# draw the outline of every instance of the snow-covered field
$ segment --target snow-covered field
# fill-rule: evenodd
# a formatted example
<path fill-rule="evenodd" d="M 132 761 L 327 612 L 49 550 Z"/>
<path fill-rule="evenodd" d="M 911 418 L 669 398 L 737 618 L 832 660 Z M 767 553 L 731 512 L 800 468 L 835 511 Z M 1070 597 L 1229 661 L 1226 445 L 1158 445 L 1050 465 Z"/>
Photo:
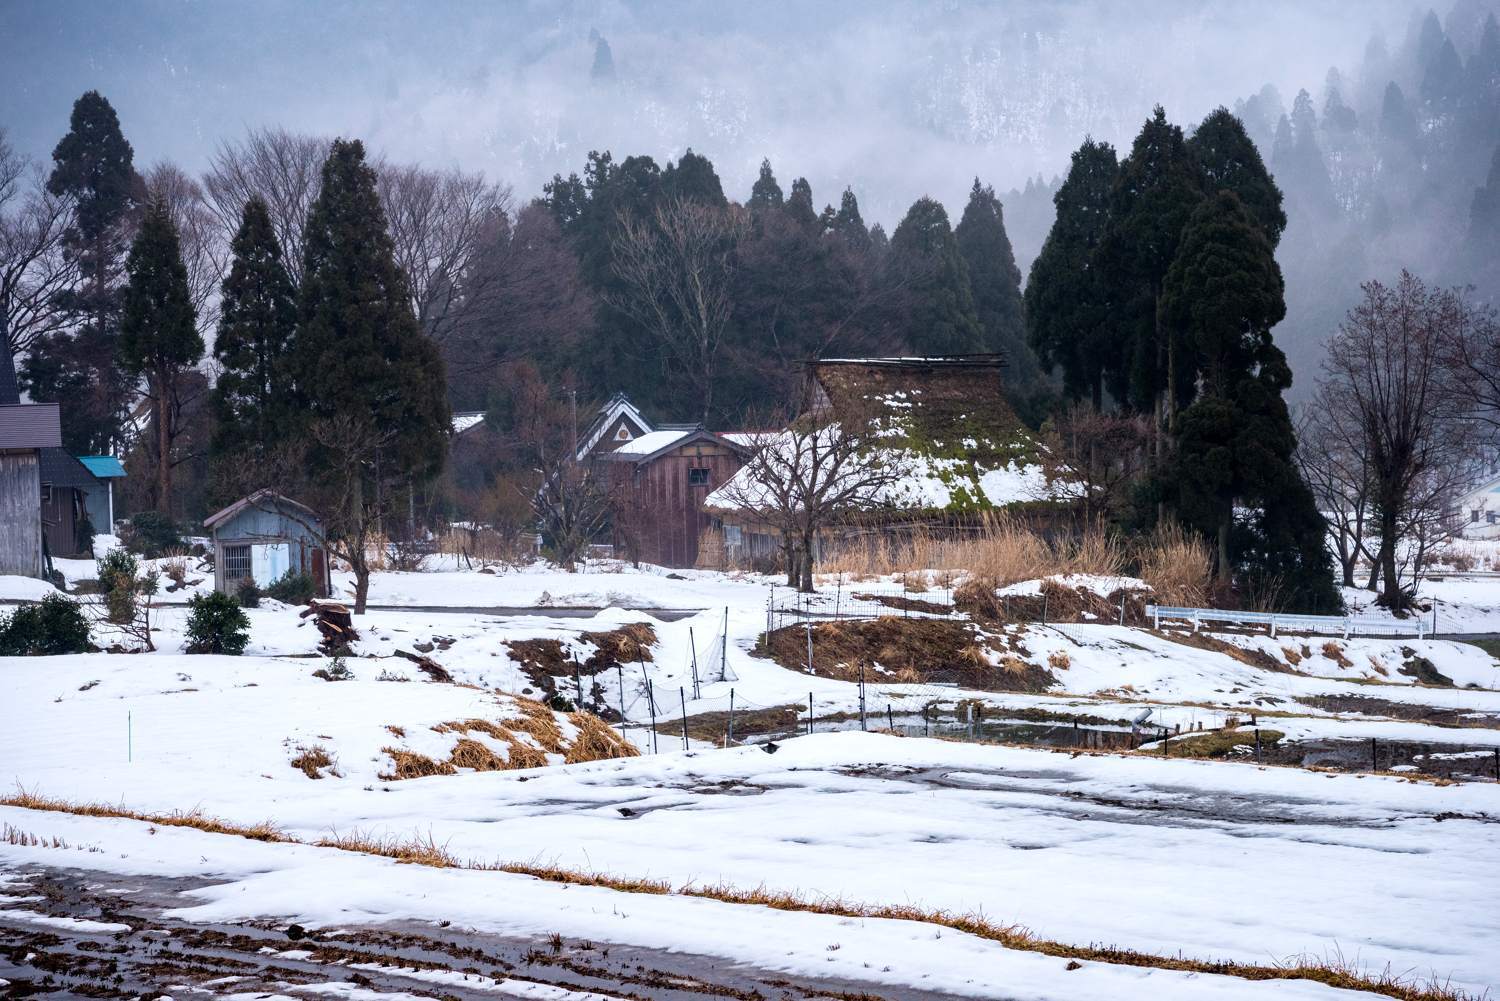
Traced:
<path fill-rule="evenodd" d="M 461 860 L 549 866 L 701 886 L 722 883 L 871 906 L 904 905 L 1023 925 L 1045 941 L 1266 965 L 1307 956 L 1451 984 L 1476 995 L 1498 984 L 1500 792 L 1482 749 L 1500 747 L 1500 663 L 1476 646 L 1440 641 L 1223 635 L 1200 640 L 1102 624 L 1009 627 L 1007 654 L 1048 669 L 1057 683 L 1041 693 L 982 691 L 895 680 L 874 662 L 867 692 L 873 716 L 977 704 L 986 718 L 1132 719 L 1149 709 L 1151 725 L 1210 735 L 1233 716 L 1299 740 L 1430 743 L 1476 774 L 1456 783 L 1161 756 L 1149 742 L 1139 753 L 1092 754 L 841 731 L 717 750 L 720 714 L 814 704 L 819 718 L 858 710 L 857 684 L 789 669 L 753 652 L 767 621 L 768 582 L 758 577 L 652 570 L 568 574 L 545 568 L 491 574 L 454 569 L 375 576 L 372 611 L 361 618 L 348 681 L 321 681 L 316 631 L 296 610 L 271 602 L 252 612 L 252 646 L 243 658 L 182 654 L 183 608 L 162 609 L 154 654 L 0 659 L 7 724 L 0 732 L 0 781 L 38 795 L 153 814 L 195 810 L 245 826 L 269 821 L 300 843 L 267 843 L 138 821 L 0 806 L 0 822 L 29 836 L 0 840 L 0 879 L 56 869 L 207 879 L 171 916 L 196 923 L 271 920 L 324 928 L 429 920 L 519 937 L 561 936 L 733 960 L 757 969 L 853 981 L 879 997 L 920 990 L 956 996 L 1050 998 L 1353 997 L 1308 981 L 1267 981 L 1086 961 L 1082 966 L 917 921 L 793 912 L 677 894 L 646 894 L 541 881 L 512 872 L 438 869 L 310 844 L 335 832 L 430 840 Z M 601 705 L 626 711 L 626 737 L 649 752 L 652 686 L 662 754 L 544 767 L 391 780 L 393 746 L 440 761 L 455 748 L 454 722 L 515 718 L 515 695 L 541 697 L 513 643 L 556 639 L 566 656 L 588 657 L 598 643 L 581 637 L 644 623 L 655 633 L 648 655 L 593 677 Z M 44 904 L 0 902 L 0 929 L 39 922 Z M 314 747 L 330 756 L 315 780 L 291 762 Z M 439 683 L 397 651 L 430 658 L 453 677 Z M 1419 684 L 1418 662 L 1452 680 L 1452 687 Z M 696 726 L 683 752 L 683 709 Z M 661 608 L 691 613 L 662 622 Z"/>

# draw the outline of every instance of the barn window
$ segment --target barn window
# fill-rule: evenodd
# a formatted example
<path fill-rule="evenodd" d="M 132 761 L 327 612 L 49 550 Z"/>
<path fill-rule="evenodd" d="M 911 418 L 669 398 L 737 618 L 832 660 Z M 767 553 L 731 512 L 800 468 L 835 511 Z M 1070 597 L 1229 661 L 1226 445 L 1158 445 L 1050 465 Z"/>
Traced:
<path fill-rule="evenodd" d="M 226 583 L 230 583 L 251 578 L 252 572 L 251 547 L 247 545 L 234 545 L 224 547 L 224 579 Z"/>
<path fill-rule="evenodd" d="M 1496 524 L 1497 518 L 1497 512 L 1486 512 L 1487 522 L 1489 524 Z"/>
<path fill-rule="evenodd" d="M 710 470 L 707 468 L 690 468 L 688 481 L 690 486 L 705 486 L 709 484 L 710 480 Z"/>

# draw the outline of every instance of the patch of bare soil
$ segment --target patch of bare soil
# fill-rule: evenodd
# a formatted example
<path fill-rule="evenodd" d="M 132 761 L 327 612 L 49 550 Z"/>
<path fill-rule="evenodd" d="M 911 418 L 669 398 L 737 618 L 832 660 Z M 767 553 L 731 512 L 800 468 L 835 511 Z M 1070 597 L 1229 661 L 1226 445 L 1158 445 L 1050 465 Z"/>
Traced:
<path fill-rule="evenodd" d="M 194 902 L 186 893 L 205 881 L 124 876 L 90 871 L 34 869 L 18 873 L 30 881 L 13 889 L 47 896 L 47 903 L 26 905 L 54 915 L 129 924 L 130 932 L 107 933 L 46 929 L 0 921 L 0 996 L 50 998 L 129 998 L 158 996 L 167 984 L 183 985 L 186 994 L 220 995 L 227 987 L 239 995 L 304 996 L 297 988 L 335 984 L 384 996 L 421 996 L 465 1001 L 546 993 L 589 993 L 648 1001 L 689 1001 L 706 998 L 799 1001 L 874 1001 L 898 997 L 915 1001 L 947 1001 L 954 996 L 847 981 L 780 974 L 700 956 L 552 936 L 525 937 L 484 934 L 442 924 L 394 923 L 371 927 L 346 927 L 336 935 L 287 923 L 189 924 L 163 917 L 163 911 Z M 434 972 L 459 973 L 434 992 L 431 981 L 416 978 Z"/>
<path fill-rule="evenodd" d="M 654 661 L 651 647 L 658 641 L 655 629 L 650 623 L 630 623 L 608 631 L 584 632 L 579 635 L 579 641 L 595 646 L 585 659 L 576 660 L 569 654 L 560 639 L 542 638 L 510 641 L 506 644 L 512 657 L 531 681 L 550 697 L 558 693 L 557 681 L 577 674 L 592 676 L 616 667 Z"/>
<path fill-rule="evenodd" d="M 1488 713 L 1477 713 L 1465 710 L 1393 701 L 1373 696 L 1355 695 L 1316 695 L 1300 697 L 1296 700 L 1307 706 L 1329 712 L 1367 715 L 1427 723 L 1442 727 L 1500 729 L 1500 716 Z"/>
<path fill-rule="evenodd" d="M 1299 674 L 1303 673 L 1262 650 L 1243 647 L 1202 632 L 1183 632 L 1172 630 L 1163 630 L 1159 635 L 1166 640 L 1190 647 L 1220 653 L 1240 662 L 1259 669 L 1276 673 Z"/>
<path fill-rule="evenodd" d="M 987 635 L 971 622 L 933 619 L 887 617 L 878 619 L 819 622 L 812 625 L 812 666 L 817 675 L 857 682 L 863 670 L 866 682 L 925 683 L 952 683 L 979 690 L 1041 692 L 1059 683 L 1049 669 L 1028 662 L 1006 647 L 1004 637 Z M 756 651 L 790 670 L 807 671 L 807 626 L 801 624 L 776 630 L 763 637 Z"/>
<path fill-rule="evenodd" d="M 1128 625 L 1145 625 L 1148 621 L 1144 612 L 1151 595 L 1140 591 L 1118 589 L 1105 597 L 1083 588 L 1070 588 L 1052 580 L 1043 580 L 1037 595 L 1000 596 L 991 582 L 970 581 L 954 592 L 954 606 L 982 623 L 1045 622 L 1053 623 L 1086 622 L 1119 623 L 1121 614 L 1120 605 L 1124 602 L 1124 623 Z"/>

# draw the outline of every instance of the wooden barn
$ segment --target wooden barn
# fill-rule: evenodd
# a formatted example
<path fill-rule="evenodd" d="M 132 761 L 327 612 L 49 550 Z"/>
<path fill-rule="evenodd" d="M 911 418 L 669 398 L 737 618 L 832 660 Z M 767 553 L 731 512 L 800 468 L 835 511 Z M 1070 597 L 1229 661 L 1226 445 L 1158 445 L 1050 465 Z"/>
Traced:
<path fill-rule="evenodd" d="M 289 572 L 311 576 L 317 596 L 328 596 L 330 587 L 329 564 L 322 540 L 322 525 L 318 515 L 306 506 L 268 490 L 262 490 L 237 501 L 205 519 L 204 525 L 211 535 L 214 553 L 215 589 L 232 595 L 246 579 L 263 589 Z"/>
<path fill-rule="evenodd" d="M 43 530 L 48 554 L 53 557 L 93 559 L 93 535 L 98 531 L 108 531 L 107 527 L 94 524 L 90 514 L 90 499 L 107 497 L 108 490 L 81 461 L 60 447 L 44 449 L 40 456 L 41 498 Z"/>
<path fill-rule="evenodd" d="M 40 457 L 44 450 L 59 447 L 61 439 L 58 407 L 54 404 L 10 404 L 0 404 L 0 574 L 43 577 L 46 569 L 42 527 Z"/>
<path fill-rule="evenodd" d="M 613 540 L 617 554 L 661 566 L 689 569 L 699 562 L 699 539 L 710 522 L 702 507 L 709 493 L 733 477 L 743 464 L 744 448 L 729 437 L 695 426 L 667 426 L 633 436 L 608 452 L 594 452 L 594 461 L 608 463 L 613 500 Z"/>

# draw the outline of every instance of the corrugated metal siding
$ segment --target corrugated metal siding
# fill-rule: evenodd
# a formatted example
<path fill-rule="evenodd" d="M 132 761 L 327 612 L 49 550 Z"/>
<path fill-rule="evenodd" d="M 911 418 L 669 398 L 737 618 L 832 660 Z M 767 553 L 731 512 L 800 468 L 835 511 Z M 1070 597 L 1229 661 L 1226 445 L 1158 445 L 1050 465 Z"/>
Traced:
<path fill-rule="evenodd" d="M 61 446 L 59 409 L 56 403 L 0 405 L 0 449 L 36 449 L 57 447 Z"/>
<path fill-rule="evenodd" d="M 40 483 L 36 453 L 0 454 L 0 573 L 41 577 L 43 573 L 42 556 L 42 525 L 40 505 Z"/>

